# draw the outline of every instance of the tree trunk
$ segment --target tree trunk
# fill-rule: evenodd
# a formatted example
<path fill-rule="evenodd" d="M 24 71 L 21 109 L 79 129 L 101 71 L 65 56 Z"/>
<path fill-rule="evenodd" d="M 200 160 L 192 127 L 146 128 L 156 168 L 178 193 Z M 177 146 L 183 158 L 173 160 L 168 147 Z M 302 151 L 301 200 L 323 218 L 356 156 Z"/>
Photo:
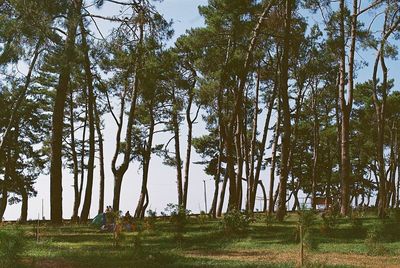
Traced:
<path fill-rule="evenodd" d="M 183 189 L 182 168 L 182 162 L 180 154 L 180 136 L 179 138 L 180 132 L 179 121 L 178 116 L 178 112 L 174 106 L 174 110 L 172 114 L 172 121 L 174 134 L 175 148 L 175 162 L 177 174 L 177 186 L 178 200 L 178 204 L 179 206 L 183 206 Z M 175 96 L 173 96 L 174 100 L 175 103 Z"/>
<path fill-rule="evenodd" d="M 11 110 L 11 115 L 8 121 L 8 123 L 3 135 L 2 139 L 0 143 L 0 160 L 2 157 L 4 148 L 5 148 L 8 139 L 11 134 L 11 131 L 16 122 L 15 122 L 17 118 L 17 113 L 26 97 L 29 86 L 30 86 L 32 74 L 34 67 L 37 61 L 38 57 L 40 53 L 40 49 L 42 42 L 43 41 L 38 41 L 38 42 L 35 49 L 33 57 L 29 66 L 28 72 L 25 78 L 25 82 L 24 87 L 23 87 L 21 92 L 15 102 Z"/>
<path fill-rule="evenodd" d="M 276 158 L 276 154 L 278 145 L 278 141 L 280 134 L 280 105 L 277 106 L 278 114 L 277 121 L 275 125 L 274 135 L 272 147 L 271 165 L 270 172 L 270 179 L 269 194 L 269 198 L 268 215 L 271 216 L 274 211 L 274 204 L 275 204 L 273 196 L 274 187 L 275 179 Z"/>
<path fill-rule="evenodd" d="M 194 119 L 192 121 L 191 116 L 191 109 L 194 97 L 194 90 L 196 83 L 196 78 L 197 76 L 195 71 L 193 69 L 192 74 L 193 78 L 193 82 L 190 88 L 187 108 L 186 109 L 186 119 L 188 127 L 187 141 L 186 156 L 184 172 L 183 195 L 183 206 L 185 210 L 187 206 L 188 187 L 189 179 L 189 177 L 190 165 L 192 145 L 192 137 L 193 125 L 198 115 L 200 107 L 198 107 L 198 109 Z"/>
<path fill-rule="evenodd" d="M 73 164 L 73 177 L 74 185 L 73 183 L 74 193 L 74 203 L 72 221 L 77 223 L 78 219 L 77 215 L 79 207 L 79 202 L 78 198 L 79 194 L 79 184 L 78 186 L 79 172 L 78 161 L 76 147 L 75 135 L 74 118 L 74 112 L 73 93 L 71 89 L 70 94 L 69 101 L 70 123 L 70 140 L 71 138 L 70 146 Z"/>
<path fill-rule="evenodd" d="M 319 145 L 319 122 L 317 109 L 316 104 L 317 106 L 317 97 L 316 92 L 317 88 L 316 87 L 313 91 L 313 98 L 312 102 L 314 117 L 313 138 L 313 158 L 312 179 L 312 207 L 315 211 L 316 207 L 316 192 L 317 176 L 318 160 L 319 154 L 318 156 L 319 149 L 318 151 Z"/>
<path fill-rule="evenodd" d="M 7 205 L 8 201 L 8 197 L 7 182 L 5 178 L 2 183 L 3 183 L 2 192 L 2 197 L 0 201 L 0 222 L 4 221 L 3 220 L 3 218 Z"/>
<path fill-rule="evenodd" d="M 254 179 L 255 183 L 258 183 L 260 176 L 261 168 L 262 166 L 265 149 L 269 127 L 270 120 L 275 100 L 276 96 L 276 84 L 275 84 L 272 95 L 269 100 L 268 105 L 268 110 L 266 118 L 264 123 L 263 136 L 261 142 L 260 150 L 257 159 L 257 164 L 255 172 Z M 250 210 L 254 210 L 254 205 L 255 201 L 256 191 L 253 189 L 251 204 Z"/>
<path fill-rule="evenodd" d="M 76 33 L 79 20 L 76 17 L 80 12 L 82 1 L 76 0 L 70 8 L 68 15 L 68 27 L 67 38 L 64 46 L 63 57 L 61 60 L 62 64 L 58 84 L 56 88 L 56 92 L 54 104 L 52 123 L 51 148 L 50 186 L 50 200 L 51 220 L 53 224 L 61 224 L 63 219 L 62 206 L 62 149 L 64 109 L 69 85 L 71 68 L 71 64 L 70 64 L 74 57 L 74 52 Z"/>
<path fill-rule="evenodd" d="M 139 199 L 138 204 L 135 211 L 135 218 L 142 218 L 145 214 L 145 201 L 148 200 L 147 187 L 148 175 L 150 163 L 154 132 L 154 127 L 155 125 L 153 112 L 151 106 L 149 110 L 150 118 L 150 122 L 148 140 L 147 144 L 145 146 L 145 151 L 143 157 L 143 165 L 142 184 L 141 191 Z"/>
<path fill-rule="evenodd" d="M 221 176 L 222 163 L 223 151 L 223 141 L 219 130 L 219 147 L 217 169 L 217 173 L 214 179 L 215 185 L 214 193 L 213 198 L 212 205 L 210 211 L 210 213 L 214 219 L 215 218 L 217 217 L 217 205 L 219 189 L 219 185 Z"/>
<path fill-rule="evenodd" d="M 221 217 L 222 213 L 223 206 L 225 197 L 225 194 L 227 183 L 229 179 L 227 175 L 227 169 L 226 169 L 224 174 L 224 178 L 221 191 L 220 193 L 219 204 L 218 203 L 217 217 Z"/>
<path fill-rule="evenodd" d="M 293 0 L 286 0 L 285 13 L 285 25 L 283 54 L 281 66 L 280 89 L 280 94 L 282 105 L 282 120 L 283 124 L 282 135 L 281 158 L 281 168 L 280 181 L 278 205 L 277 216 L 278 221 L 283 221 L 284 217 L 286 214 L 286 188 L 289 171 L 289 156 L 291 144 L 291 125 L 288 87 L 289 65 L 289 57 L 290 43 L 292 12 Z"/>
<path fill-rule="evenodd" d="M 97 104 L 95 104 L 94 107 L 95 117 L 96 129 L 98 140 L 99 156 L 100 176 L 99 198 L 99 203 L 98 214 L 103 213 L 104 211 L 104 195 L 105 179 L 104 158 L 104 150 L 103 139 L 103 135 L 101 131 L 101 122 L 99 113 L 97 108 Z"/>
<path fill-rule="evenodd" d="M 23 224 L 27 222 L 28 206 L 28 195 L 26 190 L 25 185 L 21 185 L 20 189 L 21 193 L 22 201 L 21 212 L 19 220 L 19 222 Z"/>
<path fill-rule="evenodd" d="M 138 96 L 140 83 L 140 71 L 142 67 L 142 63 L 144 35 L 144 26 L 142 21 L 139 25 L 139 38 L 137 46 L 138 46 L 137 52 L 138 56 L 134 65 L 134 73 L 135 77 L 130 99 L 130 106 L 126 128 L 125 143 L 123 150 L 123 160 L 120 166 L 117 168 L 117 161 L 122 149 L 121 138 L 123 119 L 125 112 L 125 98 L 127 94 L 127 90 L 128 86 L 126 85 L 123 93 L 121 97 L 121 106 L 119 122 L 117 122 L 118 126 L 116 138 L 116 145 L 113 158 L 112 159 L 111 168 L 114 175 L 113 210 L 117 212 L 119 211 L 121 187 L 123 178 L 130 164 L 132 145 L 132 134 Z M 144 14 L 139 14 L 139 18 Z"/>
<path fill-rule="evenodd" d="M 81 213 L 81 222 L 85 223 L 88 219 L 90 211 L 92 196 L 92 192 L 94 172 L 95 148 L 95 117 L 94 119 L 95 102 L 93 80 L 89 55 L 89 49 L 86 38 L 86 30 L 84 27 L 82 18 L 80 22 L 82 49 L 84 53 L 84 67 L 86 79 L 86 84 L 88 91 L 88 107 L 89 129 L 89 153 L 88 166 L 87 177 L 84 202 Z"/>

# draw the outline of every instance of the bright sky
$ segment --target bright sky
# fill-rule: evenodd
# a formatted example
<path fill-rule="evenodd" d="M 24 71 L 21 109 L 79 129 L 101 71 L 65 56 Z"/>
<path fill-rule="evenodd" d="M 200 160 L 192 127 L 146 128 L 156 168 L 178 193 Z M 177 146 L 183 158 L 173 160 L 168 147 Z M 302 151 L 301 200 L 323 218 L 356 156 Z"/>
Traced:
<path fill-rule="evenodd" d="M 163 165 L 161 160 L 153 154 L 151 162 L 148 185 L 150 202 L 148 208 L 161 213 L 168 203 L 177 203 L 176 169 Z M 175 35 L 170 44 L 180 35 L 190 28 L 202 26 L 204 22 L 197 9 L 198 5 L 206 5 L 208 0 L 165 0 L 164 2 L 155 4 L 159 12 L 164 15 L 167 20 L 173 19 Z M 213 179 L 205 175 L 203 171 L 203 166 L 192 164 L 191 167 L 188 200 L 188 209 L 197 212 L 204 209 L 203 180 L 206 180 L 208 209 L 210 208 L 214 187 Z M 134 211 L 138 200 L 141 183 L 141 171 L 137 163 L 131 163 L 130 167 L 125 175 L 122 188 L 121 205 L 121 211 Z M 105 206 L 112 204 L 113 186 L 113 177 L 110 166 L 111 160 L 114 150 L 114 139 L 117 127 L 109 114 L 104 117 L 106 126 L 104 135 L 105 139 L 105 170 L 106 174 L 105 199 Z M 28 218 L 36 219 L 41 212 L 42 200 L 44 200 L 44 215 L 48 220 L 50 212 L 49 203 L 50 198 L 49 189 L 49 175 L 40 176 L 36 185 L 38 196 L 29 200 Z M 73 200 L 73 179 L 69 171 L 65 170 L 63 176 L 63 218 L 70 218 L 72 214 Z M 370 64 L 359 72 L 358 81 L 364 81 L 371 78 L 372 70 L 372 64 L 374 57 L 374 53 L 370 51 L 365 51 L 357 55 L 358 59 L 366 59 Z M 92 205 L 90 214 L 91 218 L 97 214 L 99 185 L 99 171 L 96 167 L 93 190 Z M 93 8 L 90 12 L 103 15 L 117 15 L 119 10 L 116 5 L 106 3 L 102 9 L 98 10 Z M 8 206 L 4 215 L 5 219 L 17 219 L 20 214 L 20 204 Z M 387 60 L 390 77 L 398 78 L 398 72 L 400 65 L 397 61 Z M 194 137 L 202 135 L 205 131 L 203 121 L 194 126 Z M 99 20 L 98 24 L 104 35 L 112 27 L 109 22 Z M 155 139 L 155 144 L 164 143 L 170 139 L 171 134 L 158 135 Z M 181 136 L 181 153 L 184 158 L 186 139 L 185 129 L 183 126 Z M 268 182 L 269 174 L 268 170 L 262 172 L 261 177 L 268 191 L 269 186 Z M 308 15 L 310 23 L 320 20 L 317 15 Z M 200 157 L 193 151 L 192 162 L 199 161 Z M 261 208 L 261 204 L 257 200 L 256 209 Z M 260 130 L 263 125 L 260 117 Z M 92 29 L 95 34 L 96 30 Z"/>

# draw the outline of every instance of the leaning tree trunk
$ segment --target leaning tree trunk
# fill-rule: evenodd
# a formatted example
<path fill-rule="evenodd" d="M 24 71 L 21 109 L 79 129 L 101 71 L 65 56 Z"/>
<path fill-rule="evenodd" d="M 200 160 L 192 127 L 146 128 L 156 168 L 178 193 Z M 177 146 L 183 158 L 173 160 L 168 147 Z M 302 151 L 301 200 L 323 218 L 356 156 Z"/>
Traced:
<path fill-rule="evenodd" d="M 64 118 L 64 109 L 68 91 L 71 69 L 71 62 L 74 58 L 74 53 L 76 33 L 79 21 L 77 17 L 80 12 L 82 4 L 82 1 L 76 0 L 70 8 L 68 15 L 68 28 L 67 35 L 61 60 L 62 64 L 55 96 L 52 123 L 51 148 L 51 152 L 50 183 L 50 215 L 52 223 L 57 224 L 61 224 L 63 219 L 62 206 L 62 149 Z"/>
<path fill-rule="evenodd" d="M 33 70 L 36 63 L 39 55 L 40 53 L 41 41 L 39 41 L 36 46 L 33 57 L 29 66 L 28 72 L 25 78 L 25 83 L 23 88 L 15 102 L 12 108 L 10 118 L 8 119 L 8 123 L 3 135 L 2 139 L 0 143 L 0 160 L 2 157 L 4 148 L 6 147 L 9 136 L 10 137 L 12 129 L 14 126 L 17 120 L 17 114 L 26 97 L 31 81 Z"/>

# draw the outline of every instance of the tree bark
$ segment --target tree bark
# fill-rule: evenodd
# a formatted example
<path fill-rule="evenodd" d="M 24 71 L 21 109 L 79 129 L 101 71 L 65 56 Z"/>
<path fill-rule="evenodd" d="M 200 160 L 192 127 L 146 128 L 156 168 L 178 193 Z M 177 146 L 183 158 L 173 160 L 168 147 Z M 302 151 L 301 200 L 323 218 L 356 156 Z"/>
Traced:
<path fill-rule="evenodd" d="M 80 12 L 82 4 L 82 0 L 75 0 L 68 10 L 68 25 L 67 38 L 65 42 L 63 54 L 62 63 L 58 84 L 56 88 L 56 93 L 53 112 L 52 123 L 51 148 L 50 186 L 50 207 L 51 213 L 50 217 L 53 224 L 61 224 L 63 219 L 62 206 L 62 145 L 63 129 L 64 109 L 69 85 L 71 69 L 71 63 L 74 57 L 74 52 L 76 32 L 79 21 L 78 15 Z"/>
<path fill-rule="evenodd" d="M 291 144 L 291 126 L 288 85 L 289 69 L 289 55 L 290 45 L 291 27 L 293 0 L 286 0 L 285 8 L 284 37 L 284 46 L 281 66 L 280 89 L 280 94 L 282 105 L 282 121 L 283 125 L 282 134 L 281 159 L 281 168 L 280 181 L 278 205 L 277 216 L 277 221 L 283 221 L 284 217 L 286 214 L 286 188 L 289 171 L 289 156 Z"/>
<path fill-rule="evenodd" d="M 99 203 L 98 214 L 103 213 L 104 211 L 104 195 L 105 179 L 104 158 L 104 150 L 103 139 L 103 135 L 101 131 L 101 122 L 99 113 L 97 108 L 97 104 L 95 103 L 94 107 L 95 117 L 96 130 L 98 139 L 99 159 L 100 173 L 100 177 L 99 198 Z"/>
<path fill-rule="evenodd" d="M 275 204 L 273 196 L 274 190 L 275 177 L 276 159 L 276 154 L 278 145 L 278 141 L 280 134 L 280 105 L 278 105 L 277 110 L 278 110 L 278 114 L 277 121 L 275 125 L 274 136 L 272 146 L 271 167 L 270 170 L 270 181 L 269 192 L 268 215 L 271 216 L 274 211 L 274 204 Z"/>
<path fill-rule="evenodd" d="M 87 177 L 84 202 L 81 213 L 81 222 L 85 223 L 88 219 L 90 211 L 92 196 L 92 192 L 94 172 L 95 148 L 95 117 L 94 119 L 95 102 L 93 80 L 89 55 L 89 49 L 86 38 L 87 38 L 87 34 L 83 24 L 82 18 L 81 17 L 80 25 L 82 40 L 82 49 L 84 53 L 84 67 L 86 79 L 86 84 L 88 91 L 88 107 L 89 129 L 89 153 L 88 166 Z"/>
<path fill-rule="evenodd" d="M 148 141 L 146 145 L 145 144 L 145 149 L 143 157 L 143 165 L 142 184 L 141 191 L 138 203 L 135 212 L 135 218 L 142 218 L 145 214 L 145 201 L 148 200 L 148 194 L 147 185 L 149 169 L 150 164 L 152 147 L 154 132 L 154 125 L 155 127 L 154 117 L 152 109 L 152 107 L 151 106 L 149 110 L 150 118 L 150 124 L 149 128 Z"/>
<path fill-rule="evenodd" d="M 113 157 L 111 165 L 112 171 L 114 175 L 114 185 L 113 208 L 114 211 L 119 211 L 120 199 L 121 187 L 123 178 L 129 166 L 131 156 L 132 144 L 132 133 L 136 109 L 137 100 L 139 92 L 140 82 L 140 70 L 142 63 L 142 54 L 144 38 L 144 27 L 143 22 L 139 22 L 139 36 L 137 52 L 138 52 L 138 56 L 135 63 L 134 69 L 135 79 L 130 99 L 130 103 L 131 101 L 128 117 L 127 125 L 126 129 L 125 144 L 123 152 L 123 160 L 121 165 L 117 167 L 116 163 L 120 154 L 121 144 L 121 136 L 123 120 L 124 114 L 125 98 L 127 91 L 127 85 L 121 98 L 121 102 L 120 119 L 118 124 L 118 128 L 116 138 L 116 146 Z"/>

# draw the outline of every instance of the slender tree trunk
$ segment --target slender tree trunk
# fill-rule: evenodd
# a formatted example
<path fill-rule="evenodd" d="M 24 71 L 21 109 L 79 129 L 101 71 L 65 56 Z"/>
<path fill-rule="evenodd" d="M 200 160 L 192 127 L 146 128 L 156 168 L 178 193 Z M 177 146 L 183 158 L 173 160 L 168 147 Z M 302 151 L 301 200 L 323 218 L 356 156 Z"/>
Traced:
<path fill-rule="evenodd" d="M 62 206 L 62 146 L 64 110 L 69 85 L 71 68 L 71 64 L 70 64 L 74 57 L 74 52 L 76 33 L 79 22 L 78 14 L 80 13 L 82 2 L 81 0 L 75 0 L 71 6 L 68 15 L 68 25 L 67 38 L 65 42 L 61 69 L 59 77 L 59 81 L 56 90 L 53 113 L 52 124 L 51 147 L 50 187 L 50 199 L 51 221 L 55 224 L 61 224 L 63 219 Z"/>
<path fill-rule="evenodd" d="M 3 135 L 2 139 L 0 143 L 0 160 L 1 160 L 3 153 L 3 151 L 7 143 L 7 141 L 11 134 L 11 131 L 16 122 L 17 116 L 17 112 L 18 112 L 26 97 L 31 81 L 32 73 L 37 60 L 40 53 L 41 41 L 38 41 L 34 52 L 33 57 L 29 66 L 28 72 L 25 78 L 25 83 L 23 88 L 15 102 L 13 106 L 11 111 L 11 115 L 8 121 L 8 123 Z"/>
<path fill-rule="evenodd" d="M 78 217 L 79 202 L 78 198 L 79 194 L 79 184 L 78 182 L 79 178 L 79 174 L 78 159 L 76 147 L 75 134 L 74 120 L 75 120 L 74 112 L 73 93 L 71 89 L 70 91 L 69 101 L 70 123 L 70 136 L 71 140 L 70 145 L 73 164 L 73 176 L 74 186 L 73 184 L 74 192 L 74 203 L 72 221 L 77 223 L 78 219 L 77 215 Z"/>
<path fill-rule="evenodd" d="M 88 91 L 88 107 L 89 129 L 89 153 L 88 166 L 87 177 L 84 202 L 81 213 L 81 222 L 85 223 L 88 219 L 90 211 L 92 196 L 92 192 L 94 172 L 95 148 L 95 117 L 94 119 L 95 102 L 93 80 L 89 55 L 89 49 L 86 38 L 86 30 L 84 27 L 82 18 L 80 22 L 82 48 L 84 53 L 84 67 L 86 79 L 86 83 Z"/>
<path fill-rule="evenodd" d="M 183 206 L 183 189 L 182 168 L 182 162 L 180 152 L 180 131 L 178 115 L 177 107 L 172 108 L 174 109 L 172 113 L 172 121 L 174 134 L 175 148 L 175 156 L 177 176 L 177 184 L 178 202 L 179 206 Z M 174 102 L 175 104 L 175 93 L 173 93 Z"/>
<path fill-rule="evenodd" d="M 339 93 L 341 116 L 341 172 L 340 176 L 342 185 L 341 186 L 341 214 L 346 216 L 349 214 L 350 202 L 350 174 L 351 170 L 350 161 L 350 143 L 349 139 L 350 125 L 350 115 L 352 103 L 354 68 L 354 61 L 357 15 L 357 0 L 353 0 L 353 15 L 351 19 L 351 40 L 349 60 L 348 85 L 348 91 L 347 89 L 348 99 L 346 104 L 345 93 L 346 75 L 345 66 L 346 62 L 345 39 L 345 4 L 344 0 L 340 0 L 340 17 L 339 21 L 340 27 L 340 82 Z"/>
<path fill-rule="evenodd" d="M 147 144 L 145 146 L 145 151 L 143 157 L 143 167 L 142 184 L 141 191 L 137 207 L 135 211 L 135 218 L 142 218 L 145 214 L 145 210 L 147 206 L 147 204 L 145 207 L 145 201 L 148 200 L 148 192 L 147 185 L 149 169 L 151 157 L 152 144 L 153 144 L 154 129 L 155 125 L 153 112 L 151 106 L 149 110 L 150 118 L 150 122 L 148 140 Z"/>
<path fill-rule="evenodd" d="M 142 67 L 142 63 L 144 36 L 144 26 L 142 21 L 138 27 L 139 36 L 136 62 L 134 64 L 134 78 L 133 89 L 130 95 L 130 106 L 126 128 L 125 145 L 123 148 L 123 160 L 120 166 L 117 167 L 117 161 L 122 149 L 121 138 L 123 119 L 125 112 L 125 99 L 127 92 L 128 85 L 125 85 L 125 89 L 123 94 L 121 97 L 121 107 L 116 138 L 116 145 L 111 165 L 111 168 L 114 176 L 113 209 L 115 211 L 119 211 L 121 187 L 123 178 L 129 166 L 130 162 L 132 146 L 132 134 L 137 102 L 140 86 L 140 71 Z M 139 14 L 138 17 L 140 17 L 144 14 Z"/>
<path fill-rule="evenodd" d="M 221 191 L 220 193 L 219 204 L 218 203 L 217 217 L 221 217 L 222 213 L 223 206 L 225 197 L 225 194 L 227 183 L 229 179 L 227 175 L 227 169 L 226 169 L 224 174 L 224 178 Z"/>
<path fill-rule="evenodd" d="M 84 179 L 85 175 L 85 165 L 86 145 L 86 133 L 87 129 L 88 113 L 88 105 L 86 101 L 85 104 L 85 114 L 83 126 L 81 145 L 81 149 L 80 156 L 81 156 L 80 163 L 80 181 L 78 186 L 77 187 L 77 197 L 75 198 L 74 205 L 73 218 L 74 218 L 78 219 L 79 207 L 80 207 L 83 188 Z M 84 93 L 86 100 L 86 93 Z"/>
<path fill-rule="evenodd" d="M 316 92 L 317 88 L 316 87 L 313 93 L 313 98 L 312 102 L 314 117 L 313 139 L 313 159 L 312 180 L 312 207 L 315 211 L 316 207 L 316 194 L 317 176 L 318 160 L 319 154 L 318 156 L 319 149 L 318 151 L 319 145 L 319 122 L 317 109 L 316 104 L 317 106 L 317 97 Z"/>
<path fill-rule="evenodd" d="M 276 154 L 278 145 L 278 141 L 280 134 L 280 105 L 278 105 L 277 110 L 278 110 L 278 114 L 277 121 L 275 125 L 272 147 L 271 165 L 270 172 L 270 177 L 269 196 L 269 200 L 268 215 L 271 216 L 274 211 L 274 206 L 275 204 L 273 196 L 274 187 L 275 179 L 276 158 Z"/>
<path fill-rule="evenodd" d="M 218 155 L 217 172 L 215 178 L 214 177 L 215 186 L 212 204 L 210 211 L 210 213 L 214 219 L 215 218 L 217 217 L 217 205 L 219 189 L 219 185 L 221 176 L 222 163 L 223 151 L 223 141 L 219 130 L 219 150 Z"/>
<path fill-rule="evenodd" d="M 101 122 L 99 113 L 97 108 L 97 104 L 95 104 L 94 108 L 95 116 L 96 130 L 98 138 L 99 157 L 100 175 L 99 199 L 99 207 L 98 212 L 99 214 L 104 212 L 104 196 L 105 178 L 104 157 L 103 135 L 101 131 Z"/>
<path fill-rule="evenodd" d="M 257 164 L 255 172 L 254 179 L 256 183 L 259 181 L 261 169 L 262 166 L 265 149 L 269 127 L 272 112 L 274 105 L 277 90 L 275 84 L 272 95 L 269 100 L 268 105 L 268 110 L 266 118 L 264 123 L 263 136 L 261 142 L 260 151 L 257 158 Z M 254 205 L 255 201 L 256 191 L 253 189 L 251 204 L 251 210 L 254 210 Z"/>
<path fill-rule="evenodd" d="M 185 210 L 187 206 L 188 187 L 189 183 L 189 177 L 190 165 L 192 145 L 192 139 L 193 125 L 195 121 L 197 118 L 199 111 L 199 106 L 197 112 L 193 120 L 192 121 L 191 114 L 191 108 L 193 103 L 194 95 L 194 90 L 196 83 L 196 78 L 197 76 L 195 71 L 193 69 L 192 73 L 193 79 L 193 83 L 190 88 L 187 108 L 186 109 L 186 119 L 188 127 L 187 141 L 186 156 L 184 172 L 183 193 L 183 206 Z"/>
<path fill-rule="evenodd" d="M 289 156 L 291 144 L 291 126 L 288 85 L 289 69 L 289 58 L 291 27 L 293 0 L 286 0 L 285 9 L 285 15 L 284 46 L 281 66 L 280 89 L 280 96 L 282 104 L 282 121 L 283 125 L 282 134 L 281 159 L 281 169 L 280 180 L 277 219 L 282 222 L 286 213 L 286 198 L 287 182 L 289 171 Z"/>

